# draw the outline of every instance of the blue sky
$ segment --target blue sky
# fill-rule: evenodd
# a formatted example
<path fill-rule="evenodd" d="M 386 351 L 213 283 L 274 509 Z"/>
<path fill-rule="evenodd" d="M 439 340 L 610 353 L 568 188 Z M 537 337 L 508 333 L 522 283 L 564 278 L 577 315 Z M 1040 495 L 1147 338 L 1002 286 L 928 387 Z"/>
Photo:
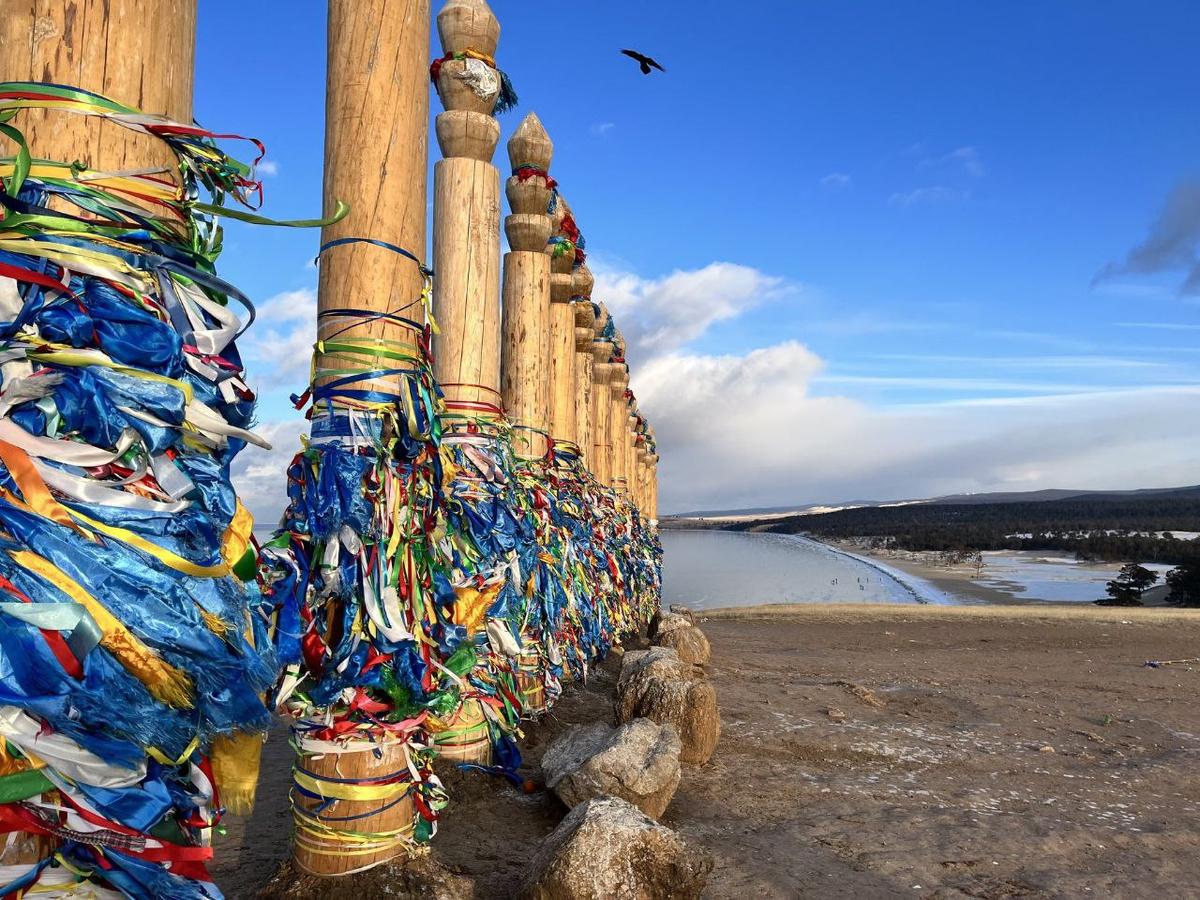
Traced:
<path fill-rule="evenodd" d="M 664 501 L 667 508 L 909 496 L 946 491 L 1200 482 L 1194 409 L 1200 396 L 1200 297 L 1183 292 L 1200 242 L 1200 133 L 1194 110 L 1200 77 L 1194 54 L 1200 7 L 1196 2 L 939 2 L 581 3 L 532 13 L 527 4 L 495 0 L 503 31 L 498 58 L 515 83 L 522 105 L 501 120 L 506 136 L 527 111 L 536 111 L 557 145 L 553 169 L 587 236 L 600 299 L 611 302 L 634 345 L 635 384 L 663 444 Z M 277 172 L 267 177 L 268 215 L 308 216 L 320 205 L 325 4 L 252 5 L 200 0 L 196 115 L 205 126 L 262 137 Z M 287 441 L 294 435 L 282 397 L 297 387 L 294 369 L 280 370 L 266 346 L 300 347 L 317 234 L 231 226 L 221 271 L 267 305 L 259 374 L 265 424 Z M 630 45 L 655 56 L 668 70 L 645 78 L 617 50 Z M 757 434 L 773 434 L 782 447 L 747 454 Z M 737 431 L 743 443 L 712 438 L 714 431 Z"/>

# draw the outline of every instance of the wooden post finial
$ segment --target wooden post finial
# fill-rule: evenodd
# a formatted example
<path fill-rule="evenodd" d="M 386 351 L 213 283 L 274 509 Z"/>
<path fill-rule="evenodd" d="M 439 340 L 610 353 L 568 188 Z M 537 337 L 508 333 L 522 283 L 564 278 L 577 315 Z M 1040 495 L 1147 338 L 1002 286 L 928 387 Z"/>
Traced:
<path fill-rule="evenodd" d="M 512 213 L 505 221 L 505 230 L 510 248 L 515 251 L 547 252 L 553 226 L 548 211 L 553 195 L 549 171 L 553 155 L 553 144 L 536 114 L 531 112 L 523 119 L 508 142 L 507 149 L 513 173 L 506 183 L 506 193 Z"/>
<path fill-rule="evenodd" d="M 439 37 L 444 53 L 461 53 L 472 50 L 489 57 L 495 56 L 501 30 L 499 21 L 485 0 L 448 0 L 436 17 Z"/>
<path fill-rule="evenodd" d="M 437 17 L 439 34 L 445 56 L 434 63 L 435 81 L 439 97 L 446 111 L 436 117 L 435 128 L 441 152 L 445 158 L 463 157 L 486 162 L 491 160 L 500 137 L 500 127 L 491 114 L 501 96 L 503 82 L 501 74 L 493 64 L 500 31 L 499 24 L 491 10 L 483 0 L 450 0 Z"/>

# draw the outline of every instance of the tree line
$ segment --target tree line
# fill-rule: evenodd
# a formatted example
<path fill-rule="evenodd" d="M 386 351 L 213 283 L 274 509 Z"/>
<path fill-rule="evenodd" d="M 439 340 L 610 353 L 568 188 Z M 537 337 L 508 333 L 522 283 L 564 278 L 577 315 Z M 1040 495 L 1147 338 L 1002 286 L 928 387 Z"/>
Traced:
<path fill-rule="evenodd" d="M 1200 566 L 1200 541 L 1180 539 L 1171 532 L 1200 532 L 1200 489 L 1191 488 L 1172 493 L 1130 496 L 1096 495 L 1048 501 L 975 504 L 919 504 L 885 507 L 865 507 L 752 522 L 729 523 L 729 530 L 754 530 L 788 534 L 803 533 L 831 539 L 878 538 L 897 549 L 965 553 L 988 550 L 1046 550 L 1072 553 L 1085 560 L 1145 562 Z"/>

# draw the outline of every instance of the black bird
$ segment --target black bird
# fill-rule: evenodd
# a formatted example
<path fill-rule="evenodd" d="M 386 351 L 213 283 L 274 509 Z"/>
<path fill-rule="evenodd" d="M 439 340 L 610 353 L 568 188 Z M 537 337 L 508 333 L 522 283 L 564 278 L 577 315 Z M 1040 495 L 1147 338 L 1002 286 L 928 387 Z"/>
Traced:
<path fill-rule="evenodd" d="M 655 60 L 636 51 L 628 49 L 623 49 L 621 53 L 639 62 L 641 71 L 645 75 L 650 75 L 652 68 L 665 72 L 666 70 Z"/>

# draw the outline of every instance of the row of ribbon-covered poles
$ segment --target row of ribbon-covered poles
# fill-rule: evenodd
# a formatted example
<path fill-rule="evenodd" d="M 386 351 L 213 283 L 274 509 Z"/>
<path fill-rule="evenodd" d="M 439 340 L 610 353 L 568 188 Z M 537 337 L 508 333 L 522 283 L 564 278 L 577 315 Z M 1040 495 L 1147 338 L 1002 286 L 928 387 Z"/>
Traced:
<path fill-rule="evenodd" d="M 649 618 L 659 601 L 654 439 L 629 390 L 623 342 L 607 312 L 592 300 L 581 235 L 549 175 L 551 145 L 535 116 L 526 117 L 509 143 L 509 254 L 499 266 L 499 174 L 490 162 L 500 134 L 493 112 L 516 101 L 494 59 L 499 27 L 483 0 L 451 0 L 437 17 L 444 53 L 428 70 L 447 109 L 437 117 L 433 266 L 424 262 L 429 93 L 424 83 L 428 2 L 330 2 L 325 220 L 321 231 L 317 336 L 311 382 L 296 398 L 312 428 L 285 475 L 289 506 L 270 540 L 259 547 L 228 477 L 231 458 L 250 442 L 254 403 L 235 343 L 253 317 L 248 299 L 216 275 L 220 215 L 268 221 L 225 205 L 256 202 L 254 173 L 219 150 L 216 136 L 190 125 L 192 5 L 156 0 L 134 21 L 108 22 L 107 51 L 70 32 L 95 25 L 54 8 L 48 18 L 33 3 L 3 24 L 0 63 L 30 81 L 0 85 L 0 132 L 14 150 L 0 165 L 4 219 L 0 234 L 0 589 L 0 827 L 11 835 L 0 861 L 3 892 L 93 890 L 95 896 L 219 897 L 204 866 L 222 810 L 253 799 L 261 737 L 274 709 L 289 716 L 297 755 L 291 792 L 296 865 L 318 875 L 345 875 L 407 854 L 431 837 L 447 797 L 436 772 L 453 763 L 519 780 L 519 723 L 552 705 L 563 687 Z M 53 18 L 67 49 L 20 40 Z M 154 82 L 143 112 L 112 101 Z"/>
<path fill-rule="evenodd" d="M 519 722 L 547 710 L 571 678 L 580 678 L 621 639 L 645 624 L 659 604 L 660 553 L 654 519 L 654 440 L 629 390 L 623 343 L 607 312 L 593 302 L 582 237 L 549 172 L 552 145 L 536 116 L 527 116 L 507 143 L 513 171 L 505 186 L 511 212 L 504 224 L 510 251 L 500 260 L 500 174 L 491 162 L 501 134 L 494 114 L 515 105 L 516 94 L 495 61 L 500 25 L 483 0 L 450 0 L 436 18 L 443 51 L 428 72 L 444 107 L 434 124 L 442 157 L 433 168 L 433 260 L 418 259 L 424 240 L 424 113 L 405 114 L 408 72 L 398 72 L 386 91 L 371 91 L 362 69 L 374 55 L 331 33 L 329 107 L 361 110 L 353 126 L 329 119 L 326 201 L 347 200 L 352 213 L 323 231 L 318 343 L 309 403 L 312 433 L 290 476 L 292 504 L 264 557 L 264 587 L 301 640 L 280 655 L 289 672 L 275 701 L 293 717 L 297 762 L 293 795 L 297 866 L 317 874 L 342 875 L 404 854 L 433 835 L 446 796 L 437 773 L 452 764 L 520 781 Z M 381 167 L 394 174 L 396 148 L 413 148 L 411 188 L 393 195 L 376 181 Z M 354 20 L 366 40 L 388 40 L 388 11 L 381 22 Z"/>

